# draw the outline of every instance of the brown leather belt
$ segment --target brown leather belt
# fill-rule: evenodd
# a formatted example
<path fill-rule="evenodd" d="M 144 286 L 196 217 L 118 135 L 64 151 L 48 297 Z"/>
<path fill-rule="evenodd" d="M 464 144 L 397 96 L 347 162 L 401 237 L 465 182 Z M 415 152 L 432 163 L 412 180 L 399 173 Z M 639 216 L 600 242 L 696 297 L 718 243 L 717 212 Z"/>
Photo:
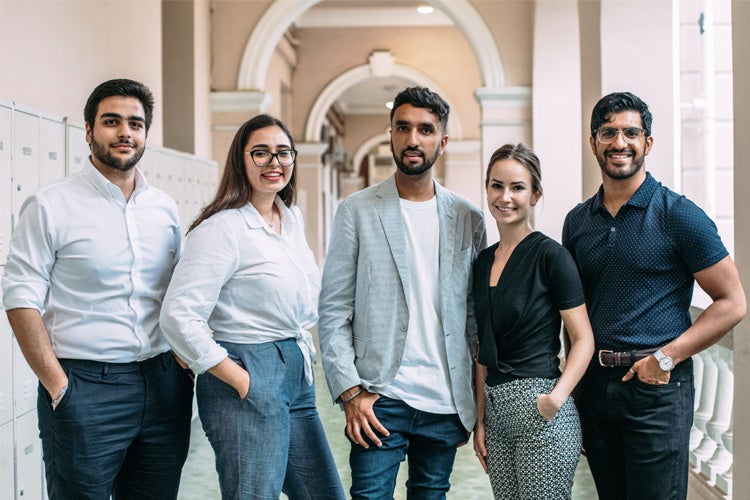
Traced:
<path fill-rule="evenodd" d="M 640 360 L 652 355 L 659 348 L 654 348 L 652 349 L 638 350 L 622 352 L 616 352 L 609 350 L 602 350 L 598 351 L 598 360 L 600 365 L 604 367 L 627 367 L 631 366 Z"/>

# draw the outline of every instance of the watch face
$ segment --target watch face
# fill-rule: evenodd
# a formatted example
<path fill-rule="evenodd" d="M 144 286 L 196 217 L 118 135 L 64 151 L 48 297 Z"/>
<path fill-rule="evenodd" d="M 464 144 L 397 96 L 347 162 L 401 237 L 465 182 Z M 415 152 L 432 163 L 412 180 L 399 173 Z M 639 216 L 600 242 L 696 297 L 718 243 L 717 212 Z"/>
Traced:
<path fill-rule="evenodd" d="M 663 356 L 659 361 L 659 366 L 661 370 L 666 371 L 671 371 L 673 367 L 673 359 L 667 356 Z"/>

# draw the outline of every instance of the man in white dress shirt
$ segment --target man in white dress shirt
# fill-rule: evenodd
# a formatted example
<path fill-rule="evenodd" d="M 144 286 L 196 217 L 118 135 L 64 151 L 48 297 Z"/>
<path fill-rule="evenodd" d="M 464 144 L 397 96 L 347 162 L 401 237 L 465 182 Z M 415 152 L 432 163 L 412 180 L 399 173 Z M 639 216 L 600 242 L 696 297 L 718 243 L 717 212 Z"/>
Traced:
<path fill-rule="evenodd" d="M 81 172 L 37 191 L 24 202 L 12 238 L 3 282 L 4 306 L 22 352 L 39 379 L 38 413 L 49 498 L 54 499 L 161 499 L 176 498 L 181 472 L 189 446 L 192 393 L 192 380 L 176 362 L 162 336 L 158 322 L 161 302 L 180 253 L 181 232 L 176 205 L 165 193 L 148 185 L 137 165 L 142 156 L 153 113 L 153 97 L 148 87 L 138 82 L 122 79 L 103 82 L 91 93 L 84 110 L 86 137 L 92 156 Z"/>

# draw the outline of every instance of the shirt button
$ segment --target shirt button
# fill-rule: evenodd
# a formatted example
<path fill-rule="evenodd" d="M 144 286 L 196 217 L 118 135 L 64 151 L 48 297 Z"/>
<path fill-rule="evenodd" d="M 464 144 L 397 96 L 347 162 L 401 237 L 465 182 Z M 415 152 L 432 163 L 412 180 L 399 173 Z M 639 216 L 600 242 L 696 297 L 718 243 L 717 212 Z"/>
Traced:
<path fill-rule="evenodd" d="M 615 230 L 615 227 L 611 227 L 610 231 L 613 232 L 615 232 L 616 228 Z"/>

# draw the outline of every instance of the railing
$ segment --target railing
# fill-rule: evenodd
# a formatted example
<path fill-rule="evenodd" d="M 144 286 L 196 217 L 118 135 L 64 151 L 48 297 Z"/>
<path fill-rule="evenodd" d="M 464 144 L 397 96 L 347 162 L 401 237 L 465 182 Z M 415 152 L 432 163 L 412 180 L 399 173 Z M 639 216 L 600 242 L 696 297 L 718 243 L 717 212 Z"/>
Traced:
<path fill-rule="evenodd" d="M 733 337 L 731 331 L 718 343 L 693 357 L 696 392 L 695 397 L 694 421 L 690 437 L 690 486 L 702 499 L 727 499 L 732 497 L 732 445 L 733 439 L 732 418 L 734 382 L 733 365 Z M 694 316 L 701 311 L 692 310 Z"/>

